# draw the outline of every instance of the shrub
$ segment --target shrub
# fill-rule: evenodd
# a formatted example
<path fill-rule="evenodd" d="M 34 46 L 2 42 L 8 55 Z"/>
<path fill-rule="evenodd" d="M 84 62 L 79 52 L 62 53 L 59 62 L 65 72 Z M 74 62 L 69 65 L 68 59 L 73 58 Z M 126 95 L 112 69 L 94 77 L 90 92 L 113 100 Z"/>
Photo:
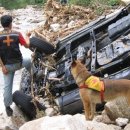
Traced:
<path fill-rule="evenodd" d="M 112 6 L 115 6 L 120 4 L 120 1 L 118 0 L 109 0 L 108 4 Z"/>
<path fill-rule="evenodd" d="M 98 4 L 112 6 L 119 5 L 120 1 L 121 0 L 69 0 L 69 3 L 72 4 L 80 5 L 85 6 L 92 6 L 94 4 Z"/>
<path fill-rule="evenodd" d="M 78 5 L 87 6 L 90 4 L 91 0 L 70 0 L 69 3 L 72 4 Z"/>

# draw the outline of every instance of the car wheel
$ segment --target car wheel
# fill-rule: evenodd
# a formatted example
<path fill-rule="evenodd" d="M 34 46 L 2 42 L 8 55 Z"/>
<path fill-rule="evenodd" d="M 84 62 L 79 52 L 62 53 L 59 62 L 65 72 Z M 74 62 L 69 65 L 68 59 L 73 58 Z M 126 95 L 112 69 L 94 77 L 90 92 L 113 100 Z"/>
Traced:
<path fill-rule="evenodd" d="M 23 93 L 23 92 L 17 90 L 17 92 L 16 90 L 13 94 L 13 102 L 25 113 L 30 120 L 34 119 L 35 117 L 36 119 L 36 113 L 37 115 L 36 111 L 36 107 L 32 101 L 32 97 Z M 45 106 L 40 104 L 40 103 L 36 101 L 37 109 L 38 107 L 39 111 L 44 110 L 47 108 Z"/>
<path fill-rule="evenodd" d="M 46 41 L 40 38 L 35 37 L 31 37 L 33 38 L 30 38 L 30 47 L 32 48 L 36 48 L 38 51 L 43 52 L 46 54 L 51 54 L 55 52 L 55 49 L 53 45 Z"/>
<path fill-rule="evenodd" d="M 33 103 L 31 102 L 32 100 L 31 96 L 29 96 L 20 91 L 15 91 L 13 94 L 13 102 L 25 113 L 30 120 L 35 118 L 36 116 L 36 109 Z"/>

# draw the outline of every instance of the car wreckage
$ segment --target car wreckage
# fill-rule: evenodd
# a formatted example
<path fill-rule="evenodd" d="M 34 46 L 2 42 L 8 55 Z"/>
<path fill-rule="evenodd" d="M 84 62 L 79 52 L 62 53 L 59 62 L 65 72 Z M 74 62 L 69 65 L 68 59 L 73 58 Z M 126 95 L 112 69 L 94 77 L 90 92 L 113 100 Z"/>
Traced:
<path fill-rule="evenodd" d="M 41 103 L 36 98 L 36 103 L 31 102 L 34 97 L 39 97 L 43 99 L 49 97 L 50 101 L 50 105 L 55 103 L 58 107 L 58 111 L 62 114 L 74 114 L 83 112 L 83 106 L 79 95 L 78 88 L 71 74 L 70 69 L 71 64 L 73 60 L 79 59 L 83 59 L 86 66 L 91 73 L 102 78 L 117 79 L 125 78 L 128 79 L 130 78 L 130 16 L 130 5 L 128 5 L 120 10 L 107 16 L 101 16 L 96 20 L 86 25 L 69 35 L 58 41 L 55 47 L 51 44 L 41 38 L 35 37 L 30 38 L 30 48 L 33 52 L 32 61 L 31 74 L 25 69 L 22 74 L 20 89 L 19 91 L 14 92 L 13 97 L 14 102 L 28 115 L 29 115 L 31 119 L 36 117 L 36 110 L 35 106 L 38 106 L 39 109 L 44 111 L 47 107 Z M 102 110 L 105 104 L 97 104 L 96 110 Z"/>

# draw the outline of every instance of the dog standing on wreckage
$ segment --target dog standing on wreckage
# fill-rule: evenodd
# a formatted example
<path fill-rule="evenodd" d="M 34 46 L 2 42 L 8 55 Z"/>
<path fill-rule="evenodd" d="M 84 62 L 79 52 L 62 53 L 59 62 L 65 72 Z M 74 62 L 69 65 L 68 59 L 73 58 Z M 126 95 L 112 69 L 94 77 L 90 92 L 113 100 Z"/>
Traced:
<path fill-rule="evenodd" d="M 92 120 L 94 116 L 96 105 L 96 104 L 101 102 L 104 101 L 109 101 L 121 96 L 126 97 L 127 100 L 129 105 L 130 105 L 130 80 L 124 79 L 115 80 L 113 79 L 106 79 L 100 80 L 100 78 L 92 75 L 87 69 L 86 66 L 81 63 L 82 62 L 78 60 L 73 62 L 71 66 L 71 72 L 75 80 L 77 85 L 78 85 L 81 99 L 84 107 L 86 120 Z"/>

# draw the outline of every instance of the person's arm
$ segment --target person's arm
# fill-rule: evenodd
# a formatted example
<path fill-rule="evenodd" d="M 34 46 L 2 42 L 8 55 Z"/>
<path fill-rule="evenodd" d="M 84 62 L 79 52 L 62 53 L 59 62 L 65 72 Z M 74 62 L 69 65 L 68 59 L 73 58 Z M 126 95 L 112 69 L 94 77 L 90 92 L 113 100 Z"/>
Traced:
<path fill-rule="evenodd" d="M 25 41 L 26 39 L 26 43 L 25 47 L 28 48 L 30 47 L 30 38 L 31 34 L 32 33 L 28 32 L 26 34 Z"/>
<path fill-rule="evenodd" d="M 8 72 L 8 71 L 2 61 L 1 56 L 0 58 L 0 64 L 2 68 L 2 72 L 5 74 L 9 73 Z"/>
<path fill-rule="evenodd" d="M 20 32 L 19 34 L 19 38 L 20 44 L 24 46 L 25 48 L 29 48 L 30 46 L 30 37 L 31 33 L 29 31 L 27 34 L 26 32 L 26 36 L 25 40 Z"/>

